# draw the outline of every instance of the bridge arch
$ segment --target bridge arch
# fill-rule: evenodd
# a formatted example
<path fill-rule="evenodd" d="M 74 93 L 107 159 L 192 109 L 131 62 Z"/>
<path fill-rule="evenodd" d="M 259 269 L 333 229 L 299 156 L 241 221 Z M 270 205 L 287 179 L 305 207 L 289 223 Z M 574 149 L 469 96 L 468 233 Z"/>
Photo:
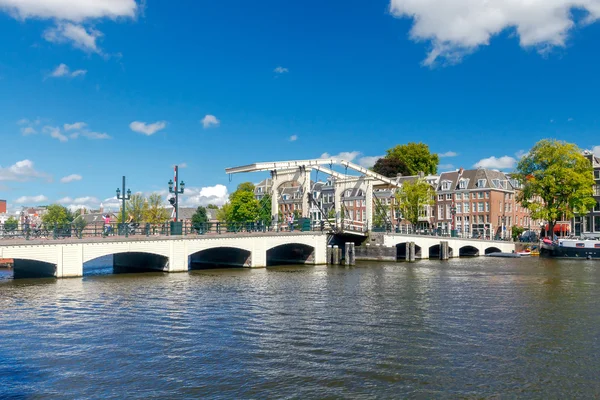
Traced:
<path fill-rule="evenodd" d="M 501 252 L 501 250 L 499 248 L 495 247 L 489 247 L 485 249 L 485 255 L 491 254 L 492 253 Z"/>
<path fill-rule="evenodd" d="M 156 256 L 169 257 L 168 251 L 165 249 L 161 249 L 157 246 L 147 245 L 144 243 L 136 246 L 136 243 L 115 243 L 107 242 L 105 243 L 99 243 L 95 245 L 88 245 L 84 247 L 82 259 L 83 263 L 94 260 L 98 258 L 111 255 L 115 256 L 123 254 L 132 253 L 147 254 Z"/>
<path fill-rule="evenodd" d="M 459 249 L 459 257 L 475 257 L 479 256 L 479 249 L 473 246 L 467 245 L 468 246 L 464 246 Z"/>
<path fill-rule="evenodd" d="M 407 251 L 408 246 L 408 242 L 403 242 L 405 243 L 400 243 L 396 244 L 396 260 L 405 260 L 408 250 Z M 415 258 L 419 259 L 422 258 L 422 247 L 415 244 Z"/>
<path fill-rule="evenodd" d="M 252 255 L 251 251 L 242 248 L 222 246 L 223 247 L 212 247 L 196 251 L 188 256 L 188 264 L 190 270 L 211 268 L 236 267 L 251 267 Z"/>
<path fill-rule="evenodd" d="M 313 246 L 301 243 L 287 243 L 279 245 L 267 249 L 266 260 L 266 265 L 269 266 L 287 264 L 315 264 L 315 249 Z"/>
<path fill-rule="evenodd" d="M 441 248 L 440 244 L 436 244 L 429 247 L 429 258 L 432 259 L 440 258 Z M 448 249 L 448 255 L 451 259 L 454 255 L 454 250 L 453 248 L 449 246 Z"/>
<path fill-rule="evenodd" d="M 57 276 L 57 267 L 54 263 L 30 259 L 20 258 L 13 258 L 13 279 L 40 278 L 49 278 Z"/>

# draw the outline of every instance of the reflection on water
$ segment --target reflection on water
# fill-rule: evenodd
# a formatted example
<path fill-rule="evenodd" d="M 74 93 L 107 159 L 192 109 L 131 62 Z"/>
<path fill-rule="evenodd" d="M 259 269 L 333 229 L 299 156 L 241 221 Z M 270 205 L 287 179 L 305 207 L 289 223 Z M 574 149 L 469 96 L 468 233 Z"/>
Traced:
<path fill-rule="evenodd" d="M 353 267 L 283 267 L 255 270 L 209 270 L 178 274 L 161 273 L 106 275 L 111 269 L 100 264 L 87 269 L 84 279 L 14 281 L 6 278 L 11 271 L 0 270 L 0 398 L 198 398 L 202 397 L 251 398 L 322 398 L 477 397 L 591 398 L 600 396 L 597 372 L 600 368 L 600 263 L 531 259 L 491 259 L 482 258 L 445 262 L 425 261 L 414 264 L 366 263 Z"/>

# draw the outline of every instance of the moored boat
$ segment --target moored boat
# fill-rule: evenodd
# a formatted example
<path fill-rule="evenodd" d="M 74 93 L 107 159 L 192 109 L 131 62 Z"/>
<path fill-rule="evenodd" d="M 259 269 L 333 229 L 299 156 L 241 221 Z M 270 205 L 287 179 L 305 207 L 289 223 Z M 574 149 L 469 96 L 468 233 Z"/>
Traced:
<path fill-rule="evenodd" d="M 553 242 L 548 239 L 544 239 L 541 244 L 541 256 L 555 258 L 586 259 L 600 259 L 600 240 L 592 239 L 570 239 L 559 239 Z"/>
<path fill-rule="evenodd" d="M 494 252 L 496 253 L 491 253 L 486 255 L 486 257 L 490 257 L 509 258 L 517 258 L 521 257 L 521 255 L 517 253 L 510 253 L 498 252 Z"/>

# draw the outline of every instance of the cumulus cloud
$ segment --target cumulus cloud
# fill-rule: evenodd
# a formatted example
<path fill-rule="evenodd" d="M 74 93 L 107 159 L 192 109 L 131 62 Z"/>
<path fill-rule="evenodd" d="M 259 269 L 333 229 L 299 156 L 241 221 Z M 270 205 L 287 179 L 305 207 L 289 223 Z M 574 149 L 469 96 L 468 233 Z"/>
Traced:
<path fill-rule="evenodd" d="M 515 167 L 517 160 L 514 158 L 509 156 L 505 156 L 498 158 L 493 156 L 488 158 L 480 160 L 473 166 L 477 168 L 496 169 L 511 169 Z"/>
<path fill-rule="evenodd" d="M 64 124 L 63 127 L 65 131 L 78 130 L 85 128 L 88 125 L 84 122 L 76 122 L 72 124 Z"/>
<path fill-rule="evenodd" d="M 98 198 L 91 196 L 85 196 L 76 198 L 72 198 L 67 196 L 56 201 L 57 203 L 62 205 L 71 210 L 71 211 L 75 211 L 84 208 L 89 210 L 92 209 L 98 209 L 100 205 L 100 201 Z"/>
<path fill-rule="evenodd" d="M 47 29 L 42 36 L 49 42 L 62 44 L 65 43 L 69 43 L 76 48 L 91 53 L 102 53 L 97 44 L 97 39 L 104 35 L 99 31 L 92 28 L 87 28 L 81 25 L 69 23 L 59 23 L 54 27 Z"/>
<path fill-rule="evenodd" d="M 530 153 L 524 150 L 520 150 L 516 152 L 515 155 L 517 159 L 520 159 L 528 155 Z"/>
<path fill-rule="evenodd" d="M 97 40 L 103 34 L 93 28 L 85 27 L 84 24 L 90 21 L 105 18 L 116 20 L 120 18 L 134 18 L 139 9 L 136 0 L 79 0 L 75 1 L 63 0 L 0 0 L 0 11 L 4 11 L 13 17 L 20 20 L 33 19 L 50 19 L 56 22 L 55 26 L 46 30 L 42 36 L 47 40 L 54 43 L 70 43 L 75 47 L 85 51 L 101 54 L 101 50 L 97 44 Z"/>
<path fill-rule="evenodd" d="M 294 142 L 298 140 L 298 136 L 297 135 L 293 135 L 289 137 L 289 141 Z"/>
<path fill-rule="evenodd" d="M 63 183 L 68 183 L 82 180 L 82 176 L 77 174 L 71 174 L 60 179 L 60 182 Z"/>
<path fill-rule="evenodd" d="M 210 204 L 221 206 L 228 201 L 229 194 L 226 186 L 218 184 L 214 186 L 198 188 L 190 188 L 186 187 L 183 199 L 180 197 L 180 204 L 190 207 L 206 206 Z"/>
<path fill-rule="evenodd" d="M 67 123 L 63 125 L 64 132 L 58 127 L 47 125 L 42 128 L 41 132 L 49 136 L 62 142 L 66 142 L 70 139 L 76 139 L 80 137 L 84 137 L 93 140 L 111 139 L 111 136 L 107 135 L 109 134 L 96 132 L 87 129 L 87 124 L 84 122 L 77 122 L 70 124 Z M 38 133 L 34 126 L 40 123 L 40 120 L 30 121 L 26 119 L 23 119 L 17 122 L 21 126 L 21 131 L 24 136 Z"/>
<path fill-rule="evenodd" d="M 65 64 L 60 64 L 60 65 L 56 67 L 56 69 L 48 76 L 52 78 L 67 77 L 73 77 L 84 76 L 87 72 L 87 70 L 83 70 L 81 69 L 73 71 L 71 71 L 69 67 Z"/>
<path fill-rule="evenodd" d="M 39 205 L 40 203 L 47 202 L 48 200 L 47 196 L 42 195 L 39 195 L 35 196 L 22 196 L 15 200 L 14 202 L 18 204 L 24 204 L 26 203 L 34 205 Z"/>
<path fill-rule="evenodd" d="M 63 134 L 61 132 L 60 128 L 56 127 L 48 126 L 43 127 L 43 132 L 47 134 L 51 137 L 60 141 L 61 142 L 67 142 L 68 138 Z"/>
<path fill-rule="evenodd" d="M 150 136 L 157 132 L 166 128 L 166 121 L 160 121 L 150 124 L 144 122 L 138 121 L 133 121 L 129 126 L 132 131 L 144 134 Z"/>
<path fill-rule="evenodd" d="M 428 66 L 434 65 L 440 60 L 450 63 L 460 62 L 464 56 L 475 51 L 481 46 L 489 45 L 491 38 L 507 29 L 513 30 L 519 38 L 520 44 L 523 48 L 535 47 L 542 54 L 555 47 L 564 47 L 570 32 L 576 25 L 575 17 L 571 10 L 577 9 L 584 12 L 582 24 L 595 22 L 600 16 L 600 0 L 555 0 L 533 1 L 511 0 L 488 0 L 484 1 L 470 0 L 390 0 L 390 12 L 398 18 L 409 18 L 414 21 L 409 35 L 413 41 L 424 41 L 430 43 L 431 49 L 423 63 Z"/>
<path fill-rule="evenodd" d="M 458 153 L 451 151 L 450 151 L 443 153 L 437 155 L 441 158 L 457 157 Z"/>
<path fill-rule="evenodd" d="M 8 167 L 4 168 L 0 166 L 0 181 L 15 181 L 22 182 L 27 181 L 38 178 L 49 178 L 48 174 L 41 172 L 36 170 L 32 161 L 25 159 L 26 160 L 19 161 L 12 165 Z"/>
<path fill-rule="evenodd" d="M 385 157 L 385 155 L 382 155 L 378 156 L 369 156 L 361 157 L 358 161 L 359 165 L 360 165 L 366 168 L 370 168 L 374 166 L 379 159 Z"/>
<path fill-rule="evenodd" d="M 280 74 L 288 73 L 289 72 L 288 68 L 285 68 L 281 66 L 279 66 L 274 69 L 274 71 L 275 73 Z"/>
<path fill-rule="evenodd" d="M 25 127 L 21 128 L 21 133 L 22 131 L 23 136 L 27 136 L 32 134 L 36 134 L 37 132 L 33 127 L 29 126 L 27 127 Z"/>
<path fill-rule="evenodd" d="M 216 127 L 220 125 L 220 121 L 213 115 L 206 115 L 201 121 L 205 129 L 212 127 Z"/>

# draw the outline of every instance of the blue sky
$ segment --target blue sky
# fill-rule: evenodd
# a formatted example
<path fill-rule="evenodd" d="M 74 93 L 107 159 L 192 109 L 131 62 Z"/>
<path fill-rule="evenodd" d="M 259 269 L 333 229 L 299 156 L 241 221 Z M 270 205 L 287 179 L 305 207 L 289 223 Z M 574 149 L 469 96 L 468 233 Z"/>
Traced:
<path fill-rule="evenodd" d="M 3 151 L 0 160 L 0 197 L 8 200 L 12 208 L 59 201 L 66 206 L 109 204 L 124 174 L 132 191 L 164 193 L 174 164 L 182 165 L 180 174 L 189 189 L 182 203 L 189 205 L 222 203 L 237 184 L 245 180 L 258 181 L 266 175 L 234 176 L 231 184 L 223 169 L 260 161 L 317 158 L 326 153 L 368 165 L 394 145 L 414 141 L 426 142 L 434 152 L 449 155 L 441 159 L 441 169 L 481 166 L 510 170 L 519 156 L 541 138 L 551 137 L 571 141 L 588 150 L 600 145 L 597 94 L 599 89 L 597 40 L 600 36 L 600 1 L 565 0 L 526 5 L 507 0 L 493 0 L 474 7 L 468 0 L 402 0 L 258 1 L 187 1 L 174 6 L 173 2 L 121 0 L 0 0 L 0 125 Z"/>

